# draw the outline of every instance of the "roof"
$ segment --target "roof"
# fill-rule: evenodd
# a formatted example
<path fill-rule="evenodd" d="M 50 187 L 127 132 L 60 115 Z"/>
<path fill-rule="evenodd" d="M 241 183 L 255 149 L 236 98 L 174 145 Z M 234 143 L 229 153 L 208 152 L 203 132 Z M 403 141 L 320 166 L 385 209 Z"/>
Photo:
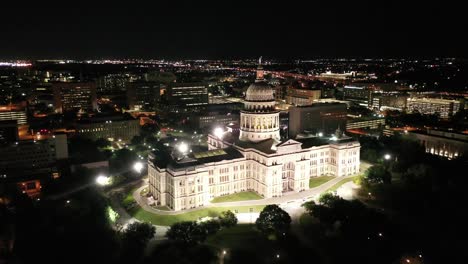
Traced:
<path fill-rule="evenodd" d="M 244 157 L 239 151 L 231 147 L 232 148 L 210 150 L 201 152 L 191 153 L 185 156 L 183 159 L 179 160 L 174 159 L 169 153 L 162 154 L 158 153 L 157 159 L 152 161 L 156 166 L 160 168 L 164 168 L 168 167 L 175 171 L 180 170 L 184 170 L 188 169 L 192 167 L 200 166 L 207 163 L 218 162 L 229 160 L 239 159 Z"/>
<path fill-rule="evenodd" d="M 258 142 L 244 141 L 238 140 L 234 142 L 234 145 L 238 146 L 244 149 L 248 149 L 250 148 L 258 150 L 266 154 L 272 154 L 277 152 L 271 148 L 279 142 L 273 139 L 267 139 Z"/>

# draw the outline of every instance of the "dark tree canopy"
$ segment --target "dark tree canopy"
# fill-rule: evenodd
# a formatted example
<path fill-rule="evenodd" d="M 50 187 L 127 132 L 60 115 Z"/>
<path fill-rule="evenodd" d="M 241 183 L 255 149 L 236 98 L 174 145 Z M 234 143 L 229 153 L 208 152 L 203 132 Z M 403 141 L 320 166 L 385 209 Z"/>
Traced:
<path fill-rule="evenodd" d="M 231 227 L 236 225 L 238 221 L 237 217 L 235 215 L 232 211 L 228 210 L 229 211 L 223 211 L 219 217 L 220 222 L 221 226 L 226 227 Z"/>
<path fill-rule="evenodd" d="M 196 244 L 201 242 L 206 239 L 206 234 L 199 226 L 196 222 L 190 221 L 182 222 L 173 224 L 167 232 L 166 235 L 167 238 L 176 242 L 186 244 Z"/>
<path fill-rule="evenodd" d="M 275 233 L 276 234 L 281 234 L 289 231 L 289 229 L 291 222 L 291 218 L 287 212 L 282 209 L 277 205 L 267 205 L 262 211 L 256 221 L 256 226 L 262 233 L 267 234 Z"/>
<path fill-rule="evenodd" d="M 367 183 L 374 184 L 380 184 L 384 183 L 387 184 L 391 183 L 391 174 L 390 172 L 385 166 L 381 165 L 374 165 L 367 170 L 365 174 L 364 179 Z"/>

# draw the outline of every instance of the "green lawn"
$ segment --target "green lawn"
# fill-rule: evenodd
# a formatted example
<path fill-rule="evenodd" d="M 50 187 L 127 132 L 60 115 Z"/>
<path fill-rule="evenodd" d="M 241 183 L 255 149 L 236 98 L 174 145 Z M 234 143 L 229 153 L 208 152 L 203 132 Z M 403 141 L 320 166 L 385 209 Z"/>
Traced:
<path fill-rule="evenodd" d="M 244 206 L 222 207 L 216 207 L 206 208 L 190 212 L 180 214 L 176 215 L 164 215 L 152 213 L 145 210 L 139 207 L 134 209 L 130 211 L 130 214 L 137 219 L 145 222 L 149 222 L 155 225 L 169 226 L 175 223 L 183 221 L 195 221 L 200 218 L 208 216 L 215 217 L 219 215 L 223 211 L 230 210 L 234 212 L 236 209 L 240 213 L 245 213 L 249 212 L 249 208 L 253 208 L 253 212 L 260 212 L 266 205 L 257 205 L 255 206 Z"/>
<path fill-rule="evenodd" d="M 310 178 L 309 183 L 309 188 L 313 188 L 321 185 L 335 178 L 334 176 L 320 176 L 318 177 L 314 177 Z"/>
<path fill-rule="evenodd" d="M 353 176 L 355 177 L 346 178 L 341 180 L 332 186 L 328 189 L 327 188 L 326 192 L 334 192 L 340 187 L 344 184 L 348 182 L 353 181 L 359 177 L 360 176 Z"/>
<path fill-rule="evenodd" d="M 242 192 L 229 195 L 222 196 L 218 197 L 216 197 L 210 202 L 213 203 L 232 202 L 237 201 L 252 200 L 256 200 L 263 199 L 263 197 L 259 195 L 255 192 L 249 191 L 245 192 Z"/>

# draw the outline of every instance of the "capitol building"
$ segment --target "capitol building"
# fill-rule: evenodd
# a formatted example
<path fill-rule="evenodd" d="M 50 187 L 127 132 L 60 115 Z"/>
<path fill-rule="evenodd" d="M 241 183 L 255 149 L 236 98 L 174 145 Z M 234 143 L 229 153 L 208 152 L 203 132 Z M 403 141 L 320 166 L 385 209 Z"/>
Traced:
<path fill-rule="evenodd" d="M 331 137 L 305 137 L 293 139 L 281 139 L 279 113 L 275 108 L 274 90 L 264 81 L 262 65 L 258 67 L 255 82 L 250 85 L 246 93 L 244 107 L 240 114 L 240 132 L 231 131 L 220 128 L 216 129 L 213 134 L 208 135 L 208 150 L 201 152 L 191 152 L 187 145 L 181 145 L 166 158 L 161 158 L 159 154 L 150 154 L 148 160 L 149 190 L 159 205 L 166 206 L 176 211 L 207 205 L 215 197 L 246 191 L 254 191 L 265 198 L 287 195 L 292 192 L 299 192 L 309 190 L 309 178 L 325 175 L 341 177 L 358 173 L 360 164 L 360 143 L 348 137 L 339 130 Z"/>

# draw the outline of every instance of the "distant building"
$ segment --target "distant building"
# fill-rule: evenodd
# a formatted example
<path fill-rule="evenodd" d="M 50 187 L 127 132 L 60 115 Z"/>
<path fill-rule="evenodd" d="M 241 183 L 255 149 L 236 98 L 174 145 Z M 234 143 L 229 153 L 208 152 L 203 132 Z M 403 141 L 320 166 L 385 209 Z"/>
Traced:
<path fill-rule="evenodd" d="M 418 112 L 422 114 L 438 114 L 442 118 L 448 118 L 450 117 L 459 111 L 461 106 L 460 101 L 455 100 L 432 98 L 418 98 L 415 97 L 407 99 L 407 112 Z"/>
<path fill-rule="evenodd" d="M 96 84 L 92 82 L 58 82 L 52 84 L 54 95 L 54 107 L 56 112 L 61 113 L 68 111 L 78 110 L 86 112 L 91 112 L 97 110 Z"/>
<path fill-rule="evenodd" d="M 65 134 L 57 134 L 52 137 L 44 140 L 24 141 L 13 143 L 0 147 L 0 170 L 3 170 L 7 172 L 14 171 L 37 171 L 43 169 L 49 170 L 54 166 L 56 161 L 68 158 L 68 153 L 67 138 Z"/>
<path fill-rule="evenodd" d="M 378 110 L 384 110 L 388 109 L 393 110 L 401 110 L 399 111 L 406 109 L 407 105 L 407 100 L 410 96 L 407 94 L 393 93 L 384 94 L 380 93 L 375 93 L 373 94 L 372 95 L 372 99 L 369 104 L 370 108 Z"/>
<path fill-rule="evenodd" d="M 346 100 L 354 102 L 362 106 L 368 107 L 369 102 L 371 98 L 371 96 L 372 90 L 371 90 L 364 86 L 360 86 L 346 85 L 343 89 L 343 99 Z"/>
<path fill-rule="evenodd" d="M 346 126 L 346 130 L 357 129 L 377 129 L 381 128 L 385 126 L 385 118 L 375 117 L 363 117 L 361 118 L 354 118 L 348 119 Z"/>
<path fill-rule="evenodd" d="M 119 73 L 121 74 L 108 74 L 104 76 L 99 77 L 97 80 L 97 93 L 101 95 L 113 95 L 124 94 L 127 89 L 126 85 L 130 80 L 131 82 L 131 77 L 129 74 L 125 74 Z"/>
<path fill-rule="evenodd" d="M 27 124 L 27 116 L 25 108 L 20 106 L 14 105 L 2 105 L 4 106 L 0 106 L 0 121 L 14 120 L 16 121 L 18 125 L 22 125 Z"/>
<path fill-rule="evenodd" d="M 292 87 L 288 87 L 287 92 L 286 99 L 286 103 L 298 106 L 308 105 L 312 104 L 315 100 L 320 99 L 321 95 L 321 90 L 301 89 Z"/>
<path fill-rule="evenodd" d="M 346 123 L 347 105 L 340 103 L 317 103 L 307 106 L 291 107 L 289 110 L 289 137 L 294 138 L 299 134 L 306 132 L 309 133 L 317 133 L 321 132 L 325 134 L 332 134 L 339 128 L 344 130 Z"/>
<path fill-rule="evenodd" d="M 8 144 L 17 142 L 19 140 L 18 129 L 18 125 L 16 120 L 6 120 L 4 121 L 0 121 L 0 145 Z"/>
<path fill-rule="evenodd" d="M 412 131 L 405 134 L 411 138 L 418 140 L 420 144 L 424 146 L 426 152 L 443 157 L 450 158 L 448 159 L 457 158 L 463 156 L 467 159 L 468 151 L 468 135 L 444 131 L 429 130 L 426 132 Z"/>
<path fill-rule="evenodd" d="M 161 84 L 157 82 L 135 81 L 137 82 L 132 82 L 127 84 L 127 97 L 129 109 L 138 111 L 145 110 L 154 111 L 157 103 L 160 98 L 160 88 Z"/>
<path fill-rule="evenodd" d="M 226 114 L 218 114 L 206 115 L 200 114 L 193 116 L 193 118 L 194 126 L 198 129 L 212 128 L 218 126 L 223 126 L 223 127 L 232 123 L 236 125 L 239 121 L 239 115 L 237 114 L 233 114 L 230 113 Z"/>
<path fill-rule="evenodd" d="M 182 113 L 195 111 L 199 111 L 205 108 L 209 101 L 208 98 L 208 89 L 205 83 L 171 83 L 167 88 L 162 100 L 160 104 L 162 109 L 169 112 Z"/>
<path fill-rule="evenodd" d="M 278 85 L 274 87 L 275 94 L 275 98 L 277 101 L 284 100 L 286 99 L 287 89 L 288 88 L 284 85 Z"/>
<path fill-rule="evenodd" d="M 83 119 L 77 122 L 76 127 L 76 133 L 81 136 L 89 139 L 96 140 L 101 138 L 108 139 L 129 141 L 135 136 L 139 135 L 140 131 L 139 119 L 134 119 L 130 116 L 122 115 L 117 116 L 100 116 L 89 118 Z"/>

